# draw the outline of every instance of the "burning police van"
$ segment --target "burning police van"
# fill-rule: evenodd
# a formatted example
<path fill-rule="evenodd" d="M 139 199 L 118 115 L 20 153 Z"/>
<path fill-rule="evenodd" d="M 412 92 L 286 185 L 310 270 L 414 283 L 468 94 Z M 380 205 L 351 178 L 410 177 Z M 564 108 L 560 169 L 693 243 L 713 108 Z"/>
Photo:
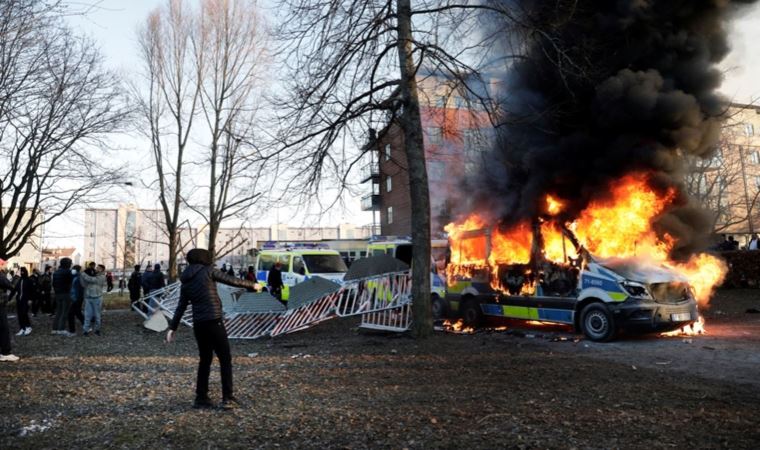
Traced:
<path fill-rule="evenodd" d="M 635 258 L 596 258 L 581 245 L 569 229 L 538 221 L 511 236 L 495 233 L 493 228 L 468 231 L 451 244 L 451 253 L 457 255 L 457 263 L 447 265 L 448 284 L 446 298 L 448 314 L 462 316 L 465 326 L 478 326 L 489 316 L 572 325 L 593 341 L 610 341 L 622 330 L 671 331 L 691 324 L 699 318 L 693 288 L 683 276 L 662 265 Z"/>

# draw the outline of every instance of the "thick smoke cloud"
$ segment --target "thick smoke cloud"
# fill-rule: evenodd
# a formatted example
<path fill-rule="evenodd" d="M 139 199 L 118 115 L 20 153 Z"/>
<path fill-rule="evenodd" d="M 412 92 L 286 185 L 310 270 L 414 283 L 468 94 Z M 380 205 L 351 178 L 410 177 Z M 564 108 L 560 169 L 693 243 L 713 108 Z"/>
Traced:
<path fill-rule="evenodd" d="M 718 139 L 726 103 L 716 92 L 723 78 L 716 65 L 729 51 L 725 24 L 738 5 L 753 1 L 703 0 L 511 0 L 500 4 L 518 16 L 518 25 L 504 25 L 513 50 L 515 35 L 524 38 L 519 44 L 521 56 L 513 66 L 505 83 L 504 114 L 497 145 L 478 179 L 469 181 L 477 187 L 473 207 L 480 211 L 498 211 L 501 219 L 509 222 L 534 217 L 541 212 L 546 194 L 555 194 L 568 201 L 567 218 L 572 219 L 592 200 L 607 192 L 609 186 L 625 174 L 638 171 L 651 174 L 651 184 L 658 189 L 681 188 L 685 155 L 709 157 Z M 682 194 L 676 207 L 659 219 L 655 229 L 671 234 L 678 241 L 673 256 L 682 258 L 702 246 L 709 231 L 709 220 Z"/>

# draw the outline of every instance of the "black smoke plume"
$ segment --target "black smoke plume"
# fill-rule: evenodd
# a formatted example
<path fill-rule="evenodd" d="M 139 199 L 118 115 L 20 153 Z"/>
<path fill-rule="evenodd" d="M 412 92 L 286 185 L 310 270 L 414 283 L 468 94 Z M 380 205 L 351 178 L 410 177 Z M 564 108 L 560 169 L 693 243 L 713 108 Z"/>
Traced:
<path fill-rule="evenodd" d="M 755 1 L 705 0 L 516 0 L 495 2 L 514 15 L 505 27 L 510 50 L 520 53 L 507 76 L 497 144 L 477 180 L 470 180 L 477 187 L 473 206 L 480 211 L 498 211 L 502 221 L 511 222 L 537 216 L 542 211 L 545 194 L 555 194 L 569 202 L 565 217 L 572 220 L 593 199 L 603 196 L 621 176 L 634 172 L 647 173 L 651 187 L 681 190 L 685 156 L 710 157 L 718 140 L 726 103 L 716 91 L 723 78 L 716 65 L 729 51 L 726 26 L 729 18 L 740 5 Z M 709 219 L 685 194 L 680 194 L 676 206 L 658 219 L 654 229 L 671 235 L 678 241 L 672 256 L 680 258 L 700 249 L 709 233 Z"/>

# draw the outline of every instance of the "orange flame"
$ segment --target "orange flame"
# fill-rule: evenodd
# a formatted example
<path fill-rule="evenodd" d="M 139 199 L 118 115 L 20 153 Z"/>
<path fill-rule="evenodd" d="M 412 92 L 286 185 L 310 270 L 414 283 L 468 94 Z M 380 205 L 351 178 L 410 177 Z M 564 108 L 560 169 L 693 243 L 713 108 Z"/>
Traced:
<path fill-rule="evenodd" d="M 558 214 L 563 210 L 564 206 L 562 202 L 550 195 L 546 195 L 546 212 L 550 215 L 554 216 Z"/>
<path fill-rule="evenodd" d="M 677 262 L 670 259 L 669 254 L 675 243 L 670 235 L 657 235 L 652 225 L 656 218 L 672 206 L 677 194 L 674 188 L 664 192 L 653 189 L 648 182 L 648 175 L 641 173 L 634 173 L 621 178 L 609 190 L 609 194 L 591 202 L 577 217 L 575 221 L 566 225 L 589 252 L 602 258 L 615 257 L 633 257 L 644 258 L 653 264 L 666 266 L 684 276 L 693 288 L 695 297 L 702 307 L 707 306 L 716 286 L 721 283 L 727 271 L 727 266 L 720 258 L 706 254 L 699 254 L 684 262 Z M 494 227 L 490 232 L 490 254 L 488 238 L 485 233 L 474 233 L 487 227 L 487 221 L 474 213 L 461 224 L 450 224 L 446 227 L 451 243 L 451 263 L 447 269 L 450 281 L 453 275 L 466 276 L 476 269 L 490 269 L 493 276 L 497 274 L 499 264 L 527 264 L 531 258 L 532 229 L 529 222 L 523 222 L 504 230 Z M 570 242 L 563 237 L 562 224 L 553 219 L 546 219 L 539 224 L 543 244 L 543 255 L 547 260 L 560 264 L 568 263 L 568 258 L 577 258 L 576 250 Z M 554 216 L 562 211 L 566 202 L 554 196 L 546 196 L 546 212 Z M 504 292 L 498 285 L 493 287 Z"/>
<path fill-rule="evenodd" d="M 705 327 L 705 321 L 704 317 L 700 315 L 698 320 L 692 324 L 684 327 L 680 329 L 668 332 L 660 333 L 661 336 L 671 337 L 682 336 L 693 336 L 698 335 L 707 334 Z"/>

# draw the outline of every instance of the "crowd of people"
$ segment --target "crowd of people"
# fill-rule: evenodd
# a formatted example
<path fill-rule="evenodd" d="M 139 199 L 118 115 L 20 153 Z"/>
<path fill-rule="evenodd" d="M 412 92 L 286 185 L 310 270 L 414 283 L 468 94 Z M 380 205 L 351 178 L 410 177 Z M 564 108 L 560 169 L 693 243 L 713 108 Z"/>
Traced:
<path fill-rule="evenodd" d="M 722 239 L 719 243 L 714 246 L 714 250 L 721 251 L 751 250 L 760 250 L 760 239 L 756 233 L 753 233 L 745 246 L 741 247 L 739 241 L 735 240 L 733 236 L 722 234 Z"/>
<path fill-rule="evenodd" d="M 8 322 L 7 305 L 15 299 L 16 309 L 16 317 L 19 328 L 15 334 L 18 338 L 32 334 L 32 322 L 30 316 L 47 315 L 52 318 L 52 329 L 51 334 L 72 337 L 77 335 L 76 325 L 78 320 L 84 337 L 92 335 L 101 336 L 102 330 L 103 294 L 113 289 L 113 276 L 104 265 L 93 262 L 88 263 L 84 269 L 79 265 L 73 265 L 71 258 L 62 258 L 59 262 L 57 270 L 53 271 L 52 267 L 46 265 L 42 272 L 36 269 L 30 271 L 25 266 L 16 270 L 6 270 L 6 261 L 0 258 L 0 361 L 17 361 L 18 357 L 12 354 L 11 332 Z M 146 294 L 165 286 L 164 275 L 161 271 L 161 266 L 157 264 L 151 268 L 147 268 L 145 273 L 140 273 L 140 266 L 136 266 L 129 281 L 130 300 L 134 302 L 141 297 L 141 291 Z"/>

